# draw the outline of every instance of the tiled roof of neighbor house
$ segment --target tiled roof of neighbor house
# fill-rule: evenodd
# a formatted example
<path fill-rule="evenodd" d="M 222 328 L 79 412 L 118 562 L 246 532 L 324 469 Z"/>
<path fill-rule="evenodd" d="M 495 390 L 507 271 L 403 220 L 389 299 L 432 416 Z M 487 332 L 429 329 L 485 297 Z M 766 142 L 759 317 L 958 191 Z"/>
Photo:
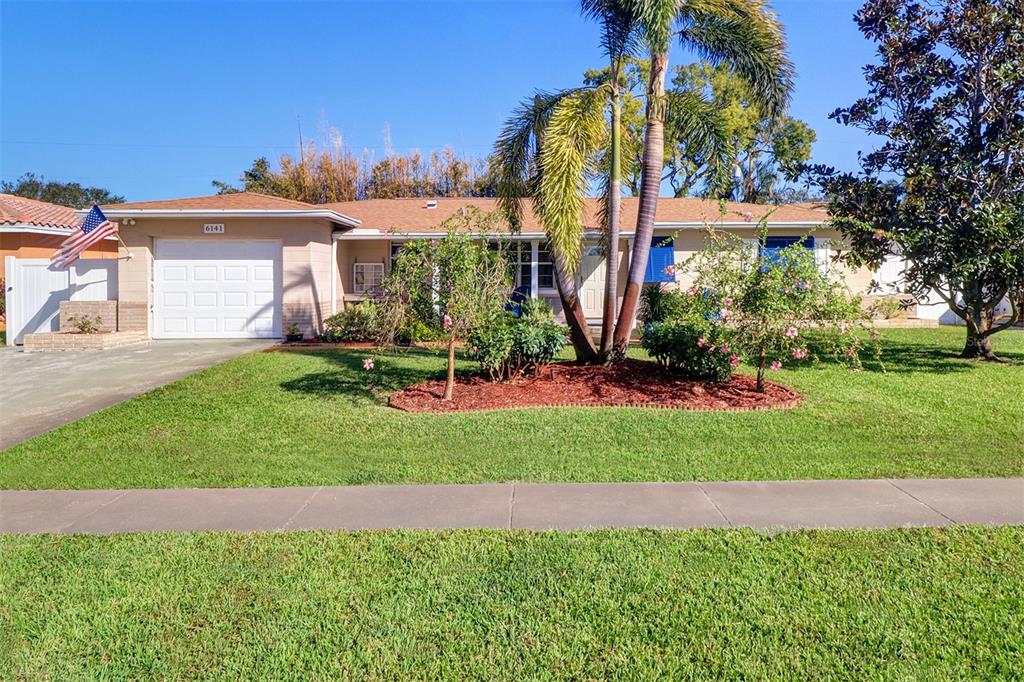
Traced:
<path fill-rule="evenodd" d="M 102 210 L 268 210 L 315 210 L 327 207 L 253 192 L 239 192 L 236 193 L 166 200 L 120 203 L 102 206 Z"/>
<path fill-rule="evenodd" d="M 78 227 L 80 220 L 75 214 L 75 209 L 10 194 L 0 194 L 0 224 L 7 225 L 24 225 L 40 227 L 62 228 L 72 230 Z"/>
<path fill-rule="evenodd" d="M 324 206 L 360 220 L 362 224 L 358 230 L 376 229 L 381 231 L 412 232 L 427 232 L 442 231 L 440 224 L 463 208 L 473 206 L 486 213 L 497 209 L 497 200 L 489 198 L 416 198 L 412 199 L 376 199 L 325 204 Z M 656 223 L 695 223 L 724 221 L 730 223 L 756 222 L 774 208 L 769 223 L 820 223 L 827 217 L 822 211 L 803 206 L 789 205 L 774 207 L 764 205 L 728 202 L 726 215 L 721 217 L 718 201 L 695 198 L 660 198 L 656 218 Z M 628 233 L 636 223 L 639 199 L 634 197 L 624 197 L 622 203 L 622 229 Z M 584 225 L 589 229 L 600 229 L 599 211 L 601 199 L 587 199 L 584 213 Z M 522 232 L 543 232 L 542 227 L 531 209 L 529 202 L 525 202 Z M 437 203 L 435 208 L 427 208 L 428 201 Z"/>

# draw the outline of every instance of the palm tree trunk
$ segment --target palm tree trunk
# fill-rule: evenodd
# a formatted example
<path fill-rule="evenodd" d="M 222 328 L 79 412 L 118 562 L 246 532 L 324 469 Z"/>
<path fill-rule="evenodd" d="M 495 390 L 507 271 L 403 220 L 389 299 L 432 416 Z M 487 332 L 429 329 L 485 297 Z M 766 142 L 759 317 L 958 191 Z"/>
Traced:
<path fill-rule="evenodd" d="M 602 361 L 607 362 L 612 355 L 614 330 L 617 308 L 618 258 L 621 210 L 621 98 L 619 90 L 619 69 L 616 61 L 611 74 L 612 91 L 611 102 L 611 125 L 610 166 L 608 206 L 608 220 L 606 244 L 606 283 L 600 346 L 600 356 Z"/>
<path fill-rule="evenodd" d="M 555 280 L 561 301 L 566 322 L 570 330 L 570 339 L 575 352 L 577 361 L 581 363 L 590 364 L 596 361 L 598 356 L 591 337 L 583 308 L 578 296 L 578 290 L 575 274 L 568 271 L 559 255 L 553 254 Z"/>
<path fill-rule="evenodd" d="M 641 185 L 635 237 L 631 256 L 627 282 L 614 336 L 614 352 L 617 357 L 624 357 L 635 320 L 637 308 L 646 270 L 653 233 L 664 159 L 664 125 L 666 110 L 665 79 L 670 55 L 666 52 L 651 55 L 651 73 L 647 93 L 647 117 L 642 165 Z"/>

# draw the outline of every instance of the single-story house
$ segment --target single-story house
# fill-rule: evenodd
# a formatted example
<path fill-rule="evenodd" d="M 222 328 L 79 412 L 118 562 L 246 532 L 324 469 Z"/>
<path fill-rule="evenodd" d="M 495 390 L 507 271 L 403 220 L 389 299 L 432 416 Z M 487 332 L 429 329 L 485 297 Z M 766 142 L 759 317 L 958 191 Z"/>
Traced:
<path fill-rule="evenodd" d="M 52 253 L 82 222 L 75 209 L 14 195 L 0 193 L 0 278 L 5 280 L 6 288 L 15 286 L 12 273 L 7 272 L 7 265 L 12 258 L 36 268 L 45 268 Z M 82 254 L 81 259 L 114 259 L 117 254 L 117 240 L 107 239 L 93 245 Z M 60 273 L 51 273 L 43 277 L 60 279 Z M 0 330 L 6 329 L 6 320 L 0 320 Z M 7 317 L 17 312 L 8 308 Z M 33 317 L 39 312 L 33 309 Z M 66 277 L 74 273 L 65 273 Z"/>
<path fill-rule="evenodd" d="M 118 256 L 117 289 L 119 329 L 146 332 L 154 338 L 279 337 L 293 323 L 307 336 L 319 334 L 327 317 L 348 305 L 370 297 L 389 269 L 394 253 L 407 241 L 440 235 L 444 220 L 471 206 L 487 213 L 496 209 L 496 200 L 487 198 L 381 199 L 316 205 L 253 193 L 240 193 L 193 198 L 119 204 L 101 207 L 109 219 L 119 221 L 123 244 Z M 823 267 L 836 267 L 829 260 L 841 237 L 826 225 L 825 211 L 805 206 L 771 207 L 731 202 L 721 216 L 718 202 L 691 198 L 662 198 L 659 203 L 648 280 L 667 281 L 666 266 L 680 262 L 702 246 L 706 224 L 730 231 L 757 245 L 757 221 L 769 211 L 767 248 L 781 247 L 811 235 L 804 243 L 813 250 Z M 510 237 L 518 246 L 519 261 L 515 271 L 515 285 L 522 294 L 548 299 L 559 309 L 550 254 L 539 221 L 527 210 L 521 230 Z M 584 218 L 586 240 L 581 273 L 581 296 L 588 318 L 600 319 L 606 267 L 600 252 L 599 200 L 588 200 Z M 623 292 L 638 203 L 637 198 L 624 198 L 618 289 Z M 864 292 L 872 279 L 871 271 L 841 271 L 852 292 Z"/>

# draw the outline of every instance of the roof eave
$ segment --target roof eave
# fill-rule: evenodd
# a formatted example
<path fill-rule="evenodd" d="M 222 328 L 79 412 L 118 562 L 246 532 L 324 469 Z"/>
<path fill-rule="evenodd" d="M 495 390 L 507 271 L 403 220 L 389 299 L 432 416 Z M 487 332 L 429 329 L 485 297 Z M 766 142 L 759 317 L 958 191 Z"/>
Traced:
<path fill-rule="evenodd" d="M 326 219 L 339 224 L 355 227 L 361 224 L 359 220 L 332 210 L 318 209 L 160 209 L 116 208 L 103 209 L 104 215 L 110 218 L 142 217 L 165 218 L 192 217 L 243 218 L 281 218 L 285 217 L 298 218 Z M 77 215 L 86 215 L 88 210 L 75 211 Z"/>

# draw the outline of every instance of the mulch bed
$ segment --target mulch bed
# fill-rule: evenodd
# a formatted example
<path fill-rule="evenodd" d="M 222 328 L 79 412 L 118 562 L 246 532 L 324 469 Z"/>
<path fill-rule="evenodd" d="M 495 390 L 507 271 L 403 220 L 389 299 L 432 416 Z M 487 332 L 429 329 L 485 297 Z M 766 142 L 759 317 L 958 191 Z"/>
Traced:
<path fill-rule="evenodd" d="M 728 382 L 718 383 L 695 381 L 670 374 L 653 362 L 627 360 L 610 367 L 562 363 L 550 365 L 536 376 L 509 383 L 493 383 L 482 375 L 457 380 L 453 401 L 442 401 L 444 380 L 429 381 L 404 388 L 390 397 L 388 405 L 408 412 L 460 412 L 532 407 L 602 406 L 607 407 L 644 407 L 698 410 L 745 411 L 796 407 L 802 397 L 790 388 L 768 382 L 764 393 L 757 393 L 755 378 L 736 373 Z"/>

